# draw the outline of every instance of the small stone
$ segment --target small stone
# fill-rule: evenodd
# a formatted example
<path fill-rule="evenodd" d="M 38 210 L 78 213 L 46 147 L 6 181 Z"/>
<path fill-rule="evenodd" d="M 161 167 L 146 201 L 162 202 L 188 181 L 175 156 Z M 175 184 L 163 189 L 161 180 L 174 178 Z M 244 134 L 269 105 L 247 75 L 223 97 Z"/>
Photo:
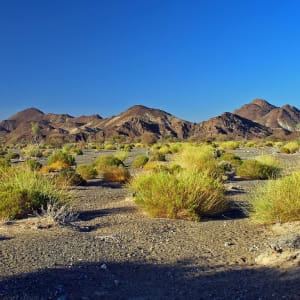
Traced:
<path fill-rule="evenodd" d="M 226 243 L 223 245 L 227 247 L 232 246 L 236 244 L 230 241 L 227 242 L 224 242 Z"/>
<path fill-rule="evenodd" d="M 246 257 L 241 257 L 241 259 L 244 263 L 248 260 L 247 259 Z"/>

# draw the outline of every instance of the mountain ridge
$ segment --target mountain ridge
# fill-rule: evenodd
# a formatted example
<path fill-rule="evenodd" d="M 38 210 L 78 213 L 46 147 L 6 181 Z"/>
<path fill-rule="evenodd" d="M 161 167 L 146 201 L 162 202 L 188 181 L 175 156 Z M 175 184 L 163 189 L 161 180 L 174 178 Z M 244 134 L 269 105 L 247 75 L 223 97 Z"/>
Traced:
<path fill-rule="evenodd" d="M 86 116 L 75 117 L 68 114 L 45 113 L 38 109 L 32 107 L 18 112 L 0 123 L 0 136 L 5 142 L 12 143 L 28 142 L 32 140 L 32 123 L 38 123 L 40 128 L 40 139 L 49 143 L 53 142 L 57 143 L 72 142 L 84 140 L 102 141 L 116 137 L 129 141 L 139 140 L 147 133 L 153 134 L 157 139 L 165 137 L 177 140 L 200 140 L 237 139 L 261 139 L 273 136 L 285 137 L 298 130 L 298 124 L 300 124 L 300 109 L 287 104 L 281 107 L 274 106 L 265 100 L 257 98 L 232 112 L 225 112 L 220 115 L 198 123 L 183 120 L 165 111 L 141 105 L 135 105 L 115 116 L 104 118 L 97 114 Z"/>

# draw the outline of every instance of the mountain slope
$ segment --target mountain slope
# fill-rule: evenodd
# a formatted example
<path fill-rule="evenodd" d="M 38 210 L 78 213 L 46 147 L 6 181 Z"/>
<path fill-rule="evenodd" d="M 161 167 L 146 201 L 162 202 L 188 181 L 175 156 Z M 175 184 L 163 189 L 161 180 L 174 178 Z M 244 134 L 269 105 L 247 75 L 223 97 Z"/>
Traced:
<path fill-rule="evenodd" d="M 121 135 L 131 137 L 140 136 L 147 132 L 154 133 L 157 137 L 164 136 L 170 136 L 181 139 L 184 139 L 188 137 L 191 126 L 192 123 L 177 118 L 168 113 L 161 110 L 149 108 L 141 105 L 135 105 L 119 115 L 106 119 L 101 122 L 101 126 L 104 128 L 105 136 L 110 137 L 116 135 Z"/>
<path fill-rule="evenodd" d="M 281 138 L 298 129 L 300 121 L 300 112 L 297 108 L 287 105 L 280 108 L 273 105 L 262 99 L 256 99 L 250 103 L 244 105 L 233 113 L 227 112 L 221 115 L 199 123 L 194 123 L 180 119 L 164 111 L 140 105 L 136 105 L 130 108 L 116 116 L 104 119 L 98 115 L 74 117 L 68 114 L 61 114 L 45 113 L 35 108 L 29 108 L 17 113 L 6 120 L 0 122 L 0 137 L 9 143 L 32 141 L 32 123 L 38 123 L 40 127 L 40 139 L 49 143 L 56 144 L 86 140 L 101 141 L 115 137 L 120 137 L 124 140 L 135 140 L 147 133 L 153 133 L 157 138 L 164 137 L 170 137 L 180 140 L 192 139 L 197 140 L 234 139 L 254 139 L 265 138 L 271 135 L 279 136 Z"/>
<path fill-rule="evenodd" d="M 243 106 L 239 109 L 235 110 L 234 113 L 241 116 L 249 119 L 255 122 L 259 123 L 272 129 L 282 129 L 291 132 L 297 131 L 297 126 L 300 122 L 300 111 L 295 107 L 289 105 L 285 105 L 281 107 L 277 107 L 272 105 L 266 101 L 260 99 L 256 99 L 250 103 Z"/>
<path fill-rule="evenodd" d="M 273 133 L 270 129 L 262 125 L 240 116 L 232 113 L 226 112 L 220 116 L 212 118 L 206 121 L 199 123 L 196 127 L 193 136 L 194 139 L 198 139 L 202 138 L 209 139 L 246 139 L 261 138 L 265 138 L 269 136 Z"/>

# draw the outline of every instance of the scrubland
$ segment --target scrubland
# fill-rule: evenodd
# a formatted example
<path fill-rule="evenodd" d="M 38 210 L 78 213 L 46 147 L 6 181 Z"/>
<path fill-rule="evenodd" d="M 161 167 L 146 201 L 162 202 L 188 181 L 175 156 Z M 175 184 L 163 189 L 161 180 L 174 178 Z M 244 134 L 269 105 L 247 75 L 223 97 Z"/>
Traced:
<path fill-rule="evenodd" d="M 300 256 L 300 163 L 299 145 L 297 141 L 290 142 L 250 141 L 244 142 L 229 141 L 208 143 L 175 143 L 159 142 L 152 145 L 133 144 L 119 145 L 114 143 L 98 144 L 66 144 L 60 149 L 53 149 L 44 145 L 20 145 L 16 147 L 2 147 L 0 153 L 0 235 L 1 271 L 0 296 L 4 299 L 58 298 L 63 296 L 67 299 L 130 299 L 137 297 L 144 299 L 200 299 L 204 298 L 221 299 L 287 298 L 294 299 L 300 296 L 298 271 Z M 43 279 L 55 278 L 43 293 Z M 263 267 L 256 258 L 260 255 L 265 255 Z M 274 233 L 274 225 L 283 229 L 280 235 Z M 26 290 L 21 288 L 34 282 L 39 283 Z M 278 245 L 278 240 L 282 241 L 285 236 L 287 243 Z M 78 286 L 74 286 L 73 280 L 79 280 Z M 280 279 L 286 285 L 279 287 Z M 238 285 L 235 289 L 229 288 L 234 284 Z M 65 273 L 69 276 L 69 280 L 64 278 Z"/>

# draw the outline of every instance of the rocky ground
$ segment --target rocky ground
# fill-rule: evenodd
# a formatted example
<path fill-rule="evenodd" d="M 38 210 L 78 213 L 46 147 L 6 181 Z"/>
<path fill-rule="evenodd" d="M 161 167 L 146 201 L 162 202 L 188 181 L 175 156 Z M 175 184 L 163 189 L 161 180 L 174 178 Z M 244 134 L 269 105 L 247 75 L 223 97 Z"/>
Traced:
<path fill-rule="evenodd" d="M 129 193 L 124 186 L 115 184 L 105 184 L 98 179 L 89 182 L 87 186 L 74 189 L 74 205 L 79 214 L 79 219 L 70 226 L 41 226 L 43 220 L 36 218 L 1 224 L 0 229 L 0 299 L 135 299 L 300 299 L 299 251 L 300 245 L 300 224 L 296 223 L 264 227 L 252 224 L 243 215 L 236 206 L 218 219 L 207 219 L 200 222 L 150 218 L 137 209 Z M 227 184 L 229 198 L 235 203 L 242 203 L 257 182 L 236 180 Z M 293 158 L 296 162 L 299 157 L 285 156 L 281 159 L 290 162 Z M 82 162 L 88 158 L 82 157 Z"/>

